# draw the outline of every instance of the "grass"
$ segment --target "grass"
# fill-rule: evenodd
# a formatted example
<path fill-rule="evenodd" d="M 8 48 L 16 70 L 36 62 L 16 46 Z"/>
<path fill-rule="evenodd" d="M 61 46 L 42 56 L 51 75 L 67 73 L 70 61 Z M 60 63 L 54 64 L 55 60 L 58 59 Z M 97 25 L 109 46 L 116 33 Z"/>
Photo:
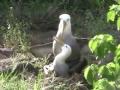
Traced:
<path fill-rule="evenodd" d="M 20 77 L 16 75 L 6 74 L 1 74 L 0 77 L 0 90 L 50 90 L 48 89 L 52 90 L 72 90 L 70 89 L 69 89 L 68 82 L 66 84 L 66 80 L 60 81 L 59 83 L 59 80 L 54 82 L 53 83 L 51 79 L 52 79 L 51 77 L 51 76 L 44 78 L 43 73 L 44 72 L 40 73 L 39 74 L 39 75 L 35 77 L 35 78 L 31 76 L 32 77 L 28 77 L 26 80 L 22 74 L 23 77 L 20 78 Z M 51 78 L 50 80 L 47 78 Z"/>
<path fill-rule="evenodd" d="M 1 90 L 27 90 L 27 86 L 28 86 L 27 82 L 23 80 L 22 79 L 18 80 L 17 76 L 8 77 L 10 76 L 8 75 L 1 74 L 0 77 L 0 86 Z"/>
<path fill-rule="evenodd" d="M 25 71 L 24 73 L 24 71 L 19 73 L 19 74 L 16 75 L 15 73 L 14 75 L 11 73 L 0 73 L 0 90 L 42 90 L 43 86 L 44 76 L 43 70 L 42 68 L 46 62 L 44 61 L 47 61 L 47 57 L 42 58 L 38 58 L 40 59 L 33 57 L 35 58 L 32 58 L 33 62 L 35 59 L 35 66 L 39 66 L 40 70 L 39 69 L 39 73 L 36 77 L 32 72 Z M 20 60 L 20 57 L 23 57 L 26 61 L 27 59 L 27 54 L 25 57 L 21 56 L 20 55 L 19 58 Z M 29 55 L 29 57 L 32 57 L 32 56 Z"/>
<path fill-rule="evenodd" d="M 14 75 L 10 73 L 9 74 L 5 73 L 4 74 L 0 74 L 0 90 L 80 90 L 80 86 L 78 84 L 80 83 L 81 86 L 81 82 L 83 82 L 83 80 L 79 78 L 83 76 L 79 75 L 76 75 L 71 78 L 67 79 L 69 78 L 65 78 L 55 77 L 54 76 L 51 72 L 50 75 L 45 76 L 43 72 L 43 64 L 48 63 L 46 62 L 45 62 L 47 58 L 48 57 L 42 58 L 36 61 L 35 64 L 36 65 L 40 67 L 39 73 L 38 76 L 34 76 L 32 72 L 31 73 L 29 72 L 22 72 L 17 75 Z"/>
<path fill-rule="evenodd" d="M 26 80 L 23 78 L 18 78 L 18 76 L 16 75 L 11 76 L 10 74 L 1 74 L 0 77 L 0 89 L 3 90 L 41 90 L 42 86 L 42 82 L 41 84 L 43 78 L 43 74 L 39 74 L 35 79 L 31 78 L 30 78 Z"/>

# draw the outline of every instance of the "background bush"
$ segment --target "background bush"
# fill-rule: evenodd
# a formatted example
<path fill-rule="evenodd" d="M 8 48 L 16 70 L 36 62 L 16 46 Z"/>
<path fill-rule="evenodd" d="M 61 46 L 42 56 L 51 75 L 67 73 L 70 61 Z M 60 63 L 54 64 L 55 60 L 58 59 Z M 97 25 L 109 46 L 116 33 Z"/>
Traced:
<path fill-rule="evenodd" d="M 113 4 L 114 3 L 116 3 L 115 0 L 43 0 L 19 0 L 1 0 L 0 3 L 0 26 L 1 42 L 5 41 L 11 41 L 8 39 L 10 36 L 14 36 L 13 32 L 26 33 L 23 35 L 19 35 L 15 34 L 19 37 L 24 36 L 21 44 L 19 39 L 18 41 L 19 46 L 24 43 L 29 41 L 30 40 L 26 41 L 28 39 L 23 40 L 23 39 L 27 37 L 30 33 L 35 32 L 39 33 L 42 32 L 54 30 L 56 31 L 57 29 L 58 23 L 59 21 L 58 16 L 63 13 L 67 13 L 71 15 L 72 19 L 72 24 L 73 32 L 80 37 L 91 37 L 95 35 L 95 34 L 104 33 L 108 33 L 113 34 L 116 38 L 120 38 L 117 31 L 116 30 L 116 26 L 113 24 L 107 22 L 106 15 L 109 9 L 109 6 Z M 11 24 L 12 28 L 8 31 L 8 24 Z M 18 31 L 14 31 L 13 29 L 19 29 Z M 16 25 L 16 21 L 18 25 L 17 27 Z M 12 12 L 11 10 L 10 8 L 12 8 Z M 5 46 L 9 46 L 11 45 L 7 45 Z M 9 32 L 10 35 L 8 35 Z M 13 41 L 15 40 L 10 40 Z"/>

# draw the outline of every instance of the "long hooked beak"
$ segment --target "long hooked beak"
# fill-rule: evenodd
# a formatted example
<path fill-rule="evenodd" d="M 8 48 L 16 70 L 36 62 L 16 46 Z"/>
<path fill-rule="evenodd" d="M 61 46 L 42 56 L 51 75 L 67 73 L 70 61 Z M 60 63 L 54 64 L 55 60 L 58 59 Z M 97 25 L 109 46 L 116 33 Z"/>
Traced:
<path fill-rule="evenodd" d="M 65 29 L 66 23 L 66 21 L 63 21 L 63 32 L 62 32 L 63 34 Z"/>
<path fill-rule="evenodd" d="M 53 41 L 54 40 L 58 43 L 62 45 L 64 45 L 64 34 L 66 23 L 67 22 L 61 19 L 59 26 L 59 29 L 60 33 L 58 35 L 60 36 L 53 37 Z"/>
<path fill-rule="evenodd" d="M 66 21 L 63 20 L 63 26 L 62 30 L 63 28 L 61 35 L 61 41 L 64 42 L 64 34 L 63 36 L 65 29 L 66 25 Z"/>

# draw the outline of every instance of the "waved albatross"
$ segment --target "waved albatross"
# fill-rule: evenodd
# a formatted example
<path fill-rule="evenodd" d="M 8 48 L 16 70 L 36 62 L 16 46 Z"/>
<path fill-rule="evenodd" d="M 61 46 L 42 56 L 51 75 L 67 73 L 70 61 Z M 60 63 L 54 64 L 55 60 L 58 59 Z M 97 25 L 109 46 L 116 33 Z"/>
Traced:
<path fill-rule="evenodd" d="M 61 50 L 62 44 L 59 43 L 62 42 L 65 44 L 69 45 L 71 49 L 72 52 L 71 53 L 68 58 L 67 57 L 65 61 L 69 68 L 69 70 L 71 73 L 74 72 L 81 72 L 81 71 L 86 63 L 87 62 L 81 61 L 80 60 L 80 48 L 75 38 L 72 33 L 71 26 L 71 18 L 69 14 L 63 14 L 59 16 L 60 21 L 59 24 L 57 33 L 55 37 L 54 38 L 53 42 L 53 46 L 52 48 L 54 56 L 55 56 L 61 52 Z M 60 61 L 59 62 L 62 60 L 60 58 Z M 60 72 L 59 69 L 58 72 Z M 59 65 L 59 63 L 57 64 Z"/>
<path fill-rule="evenodd" d="M 48 70 L 48 72 L 54 70 L 57 75 L 60 76 L 64 76 L 64 77 L 69 75 L 70 73 L 77 72 L 81 72 L 82 68 L 83 70 L 84 64 L 87 62 L 84 62 L 80 61 L 80 48 L 75 38 L 72 33 L 71 28 L 71 18 L 69 14 L 63 14 L 59 16 L 60 21 L 59 24 L 57 33 L 55 37 L 54 37 L 52 49 L 53 51 L 53 55 L 54 53 L 55 58 L 52 64 L 48 65 L 47 64 L 47 69 L 45 67 L 44 71 L 47 70 Z M 65 48 L 65 52 L 64 50 Z"/>
<path fill-rule="evenodd" d="M 65 63 L 67 62 L 65 62 L 67 58 L 71 55 L 72 51 L 71 47 L 69 45 L 65 44 L 63 44 L 63 46 L 61 48 L 61 52 L 55 56 L 55 58 L 53 62 L 54 63 L 48 64 L 50 65 L 45 65 L 44 68 L 45 75 L 46 74 L 50 73 L 49 72 L 54 70 L 57 76 L 63 76 L 64 77 L 69 76 L 69 66 Z"/>

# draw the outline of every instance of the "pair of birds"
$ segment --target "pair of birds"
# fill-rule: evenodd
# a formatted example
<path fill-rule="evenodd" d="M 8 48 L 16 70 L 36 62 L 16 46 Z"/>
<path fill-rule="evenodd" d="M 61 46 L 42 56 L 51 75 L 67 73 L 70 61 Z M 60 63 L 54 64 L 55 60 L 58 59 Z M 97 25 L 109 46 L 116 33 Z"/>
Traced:
<path fill-rule="evenodd" d="M 59 16 L 60 22 L 59 24 L 57 33 L 55 37 L 54 36 L 52 51 L 53 49 L 53 53 L 55 57 L 53 63 L 52 63 L 49 65 L 44 66 L 44 70 L 47 75 L 49 70 L 50 71 L 54 70 L 56 74 L 56 75 L 64 77 L 68 76 L 72 73 L 78 71 L 76 72 L 80 72 L 82 69 L 83 64 L 80 60 L 80 48 L 75 38 L 72 34 L 71 27 L 71 19 L 70 15 L 66 14 L 63 14 Z"/>

